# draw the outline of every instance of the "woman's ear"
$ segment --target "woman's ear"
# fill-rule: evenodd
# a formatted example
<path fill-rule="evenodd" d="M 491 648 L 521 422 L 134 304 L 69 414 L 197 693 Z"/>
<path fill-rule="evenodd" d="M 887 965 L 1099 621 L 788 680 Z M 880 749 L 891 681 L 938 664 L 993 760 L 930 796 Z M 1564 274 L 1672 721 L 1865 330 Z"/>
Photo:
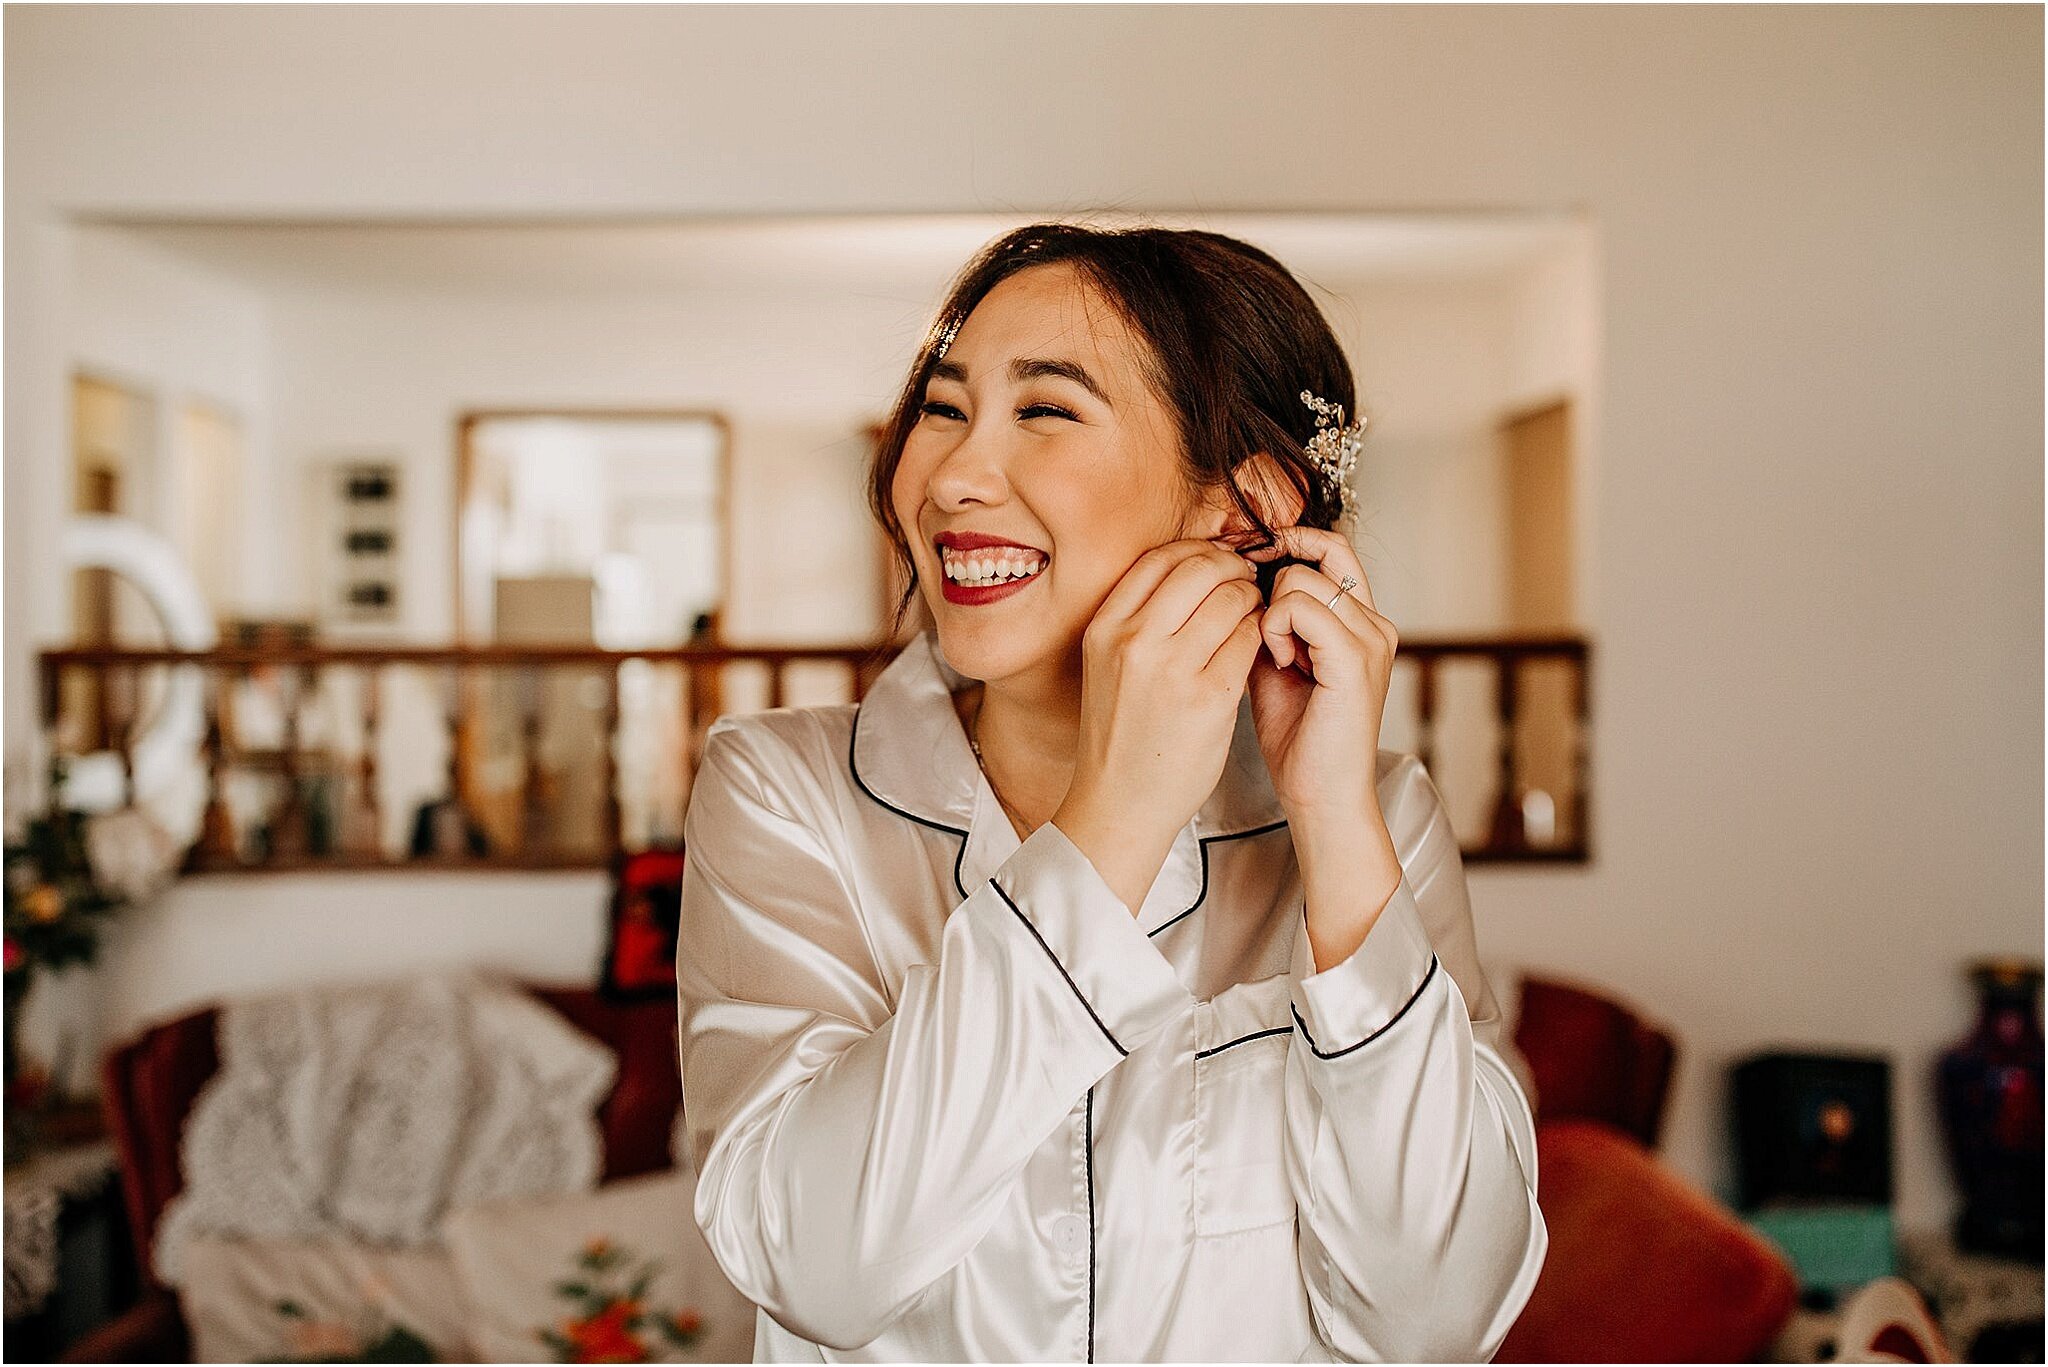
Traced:
<path fill-rule="evenodd" d="M 1244 459 L 1232 474 L 1237 486 L 1270 527 L 1294 526 L 1305 507 L 1304 499 L 1286 477 L 1283 467 L 1263 450 Z M 1253 525 L 1225 490 L 1218 488 L 1206 492 L 1197 530 L 1190 534 L 1208 537 L 1253 531 Z"/>

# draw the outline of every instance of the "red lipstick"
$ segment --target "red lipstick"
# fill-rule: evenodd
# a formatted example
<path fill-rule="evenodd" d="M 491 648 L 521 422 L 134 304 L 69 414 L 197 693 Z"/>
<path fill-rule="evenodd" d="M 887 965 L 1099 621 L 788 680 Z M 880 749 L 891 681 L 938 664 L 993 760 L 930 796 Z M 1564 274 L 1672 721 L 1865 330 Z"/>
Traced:
<path fill-rule="evenodd" d="M 979 550 L 994 547 L 1009 547 L 1026 550 L 1039 550 L 1039 548 L 1004 538 L 971 531 L 948 531 L 937 534 L 934 538 L 934 543 L 943 548 L 965 551 Z"/>
<path fill-rule="evenodd" d="M 942 548 L 940 572 L 943 596 L 948 603 L 964 606 L 984 605 L 1009 597 L 1026 587 L 1044 573 L 1048 557 L 1036 547 L 984 533 L 965 531 L 949 531 L 938 534 L 933 541 Z M 972 552 L 991 548 L 1009 548 L 1037 553 L 1042 568 L 1028 577 L 999 584 L 972 587 L 961 584 L 944 574 L 944 550 Z"/>

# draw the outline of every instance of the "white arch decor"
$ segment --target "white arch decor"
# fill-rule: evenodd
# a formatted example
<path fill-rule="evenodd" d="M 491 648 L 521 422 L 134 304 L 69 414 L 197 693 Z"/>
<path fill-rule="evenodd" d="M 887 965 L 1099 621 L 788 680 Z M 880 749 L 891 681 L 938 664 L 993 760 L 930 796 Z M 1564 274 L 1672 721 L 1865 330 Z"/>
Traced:
<path fill-rule="evenodd" d="M 120 575 L 140 591 L 160 620 L 169 646 L 174 649 L 207 650 L 218 644 L 217 628 L 202 589 L 171 542 L 132 518 L 83 513 L 67 521 L 60 539 L 60 555 L 66 571 L 99 567 Z M 198 839 L 208 795 L 202 748 L 205 739 L 204 680 L 199 665 L 172 666 L 158 713 L 131 748 L 135 804 L 184 850 Z M 71 758 L 59 800 L 70 809 L 103 813 L 119 807 L 123 801 L 122 756 L 110 750 Z"/>

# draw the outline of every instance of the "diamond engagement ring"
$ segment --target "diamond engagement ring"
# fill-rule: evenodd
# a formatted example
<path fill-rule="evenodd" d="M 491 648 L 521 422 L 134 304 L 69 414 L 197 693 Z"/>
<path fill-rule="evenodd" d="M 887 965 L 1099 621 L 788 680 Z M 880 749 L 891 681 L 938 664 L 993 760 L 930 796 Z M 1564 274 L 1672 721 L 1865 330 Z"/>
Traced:
<path fill-rule="evenodd" d="M 1336 601 L 1357 585 L 1358 581 L 1355 577 L 1347 575 L 1342 579 L 1338 592 L 1325 605 L 1333 609 Z"/>

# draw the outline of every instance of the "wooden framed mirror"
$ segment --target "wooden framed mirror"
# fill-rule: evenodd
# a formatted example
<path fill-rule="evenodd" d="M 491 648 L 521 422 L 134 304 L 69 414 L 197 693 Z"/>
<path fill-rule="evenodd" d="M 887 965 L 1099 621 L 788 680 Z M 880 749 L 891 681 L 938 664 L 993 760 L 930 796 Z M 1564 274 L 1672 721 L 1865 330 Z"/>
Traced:
<path fill-rule="evenodd" d="M 702 634 L 705 617 L 715 624 L 729 590 L 731 557 L 729 427 L 721 413 L 701 410 L 472 410 L 458 424 L 454 635 L 459 643 L 591 644 L 608 647 L 680 645 Z"/>
<path fill-rule="evenodd" d="M 633 649 L 715 642 L 731 579 L 729 428 L 722 414 L 695 410 L 496 410 L 465 413 L 458 423 L 455 594 L 456 638 L 459 644 Z M 675 838 L 680 825 L 649 814 L 679 815 L 684 738 L 671 733 L 694 679 L 687 670 L 650 668 L 642 661 L 612 673 L 600 664 L 535 671 L 487 670 L 466 681 L 459 744 L 462 801 L 495 847 L 533 851 L 543 844 L 556 858 L 599 857 L 610 844 L 610 803 L 621 802 L 638 843 Z"/>

